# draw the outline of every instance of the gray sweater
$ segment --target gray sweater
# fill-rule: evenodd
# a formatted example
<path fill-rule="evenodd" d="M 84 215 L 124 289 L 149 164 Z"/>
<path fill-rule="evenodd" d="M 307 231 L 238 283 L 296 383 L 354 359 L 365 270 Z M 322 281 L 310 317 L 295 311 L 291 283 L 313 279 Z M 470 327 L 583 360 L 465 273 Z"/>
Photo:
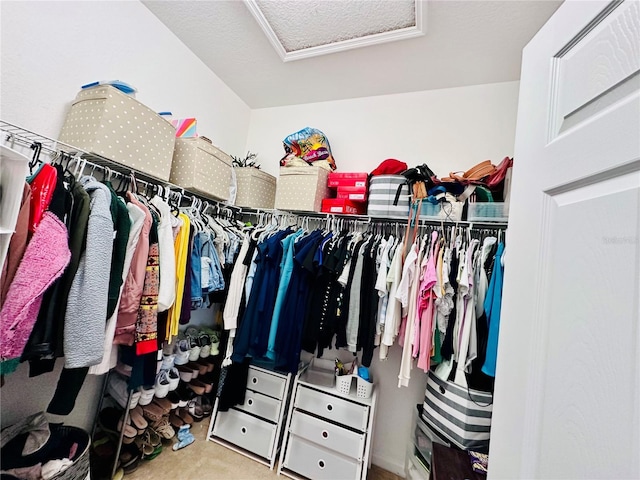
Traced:
<path fill-rule="evenodd" d="M 64 328 L 64 342 L 65 364 L 67 368 L 87 367 L 100 363 L 104 352 L 105 329 L 111 261 L 113 248 L 114 228 L 110 210 L 111 194 L 108 188 L 91 176 L 85 176 L 79 181 L 91 198 L 90 211 L 86 235 L 86 248 L 81 256 L 79 265 L 69 293 Z"/>

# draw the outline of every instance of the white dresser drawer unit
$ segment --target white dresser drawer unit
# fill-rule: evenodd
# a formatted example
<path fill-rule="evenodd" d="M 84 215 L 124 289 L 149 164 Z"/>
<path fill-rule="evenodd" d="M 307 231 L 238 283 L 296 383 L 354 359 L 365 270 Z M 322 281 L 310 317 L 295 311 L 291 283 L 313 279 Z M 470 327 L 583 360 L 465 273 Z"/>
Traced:
<path fill-rule="evenodd" d="M 321 416 L 329 420 L 343 424 L 347 426 L 364 432 L 367 428 L 369 412 L 369 406 L 354 403 L 323 392 L 317 391 L 300 385 L 295 400 L 295 408 Z"/>
<path fill-rule="evenodd" d="M 287 450 L 284 462 L 284 467 L 311 479 L 326 480 L 343 480 L 357 478 L 360 474 L 362 463 L 348 458 L 329 450 L 292 435 L 290 439 L 290 446 Z"/>
<path fill-rule="evenodd" d="M 296 410 L 293 414 L 290 428 L 290 432 L 295 435 L 315 443 L 328 449 L 333 450 L 341 454 L 355 459 L 361 462 L 363 454 L 366 435 L 362 433 L 358 433 L 339 426 L 311 416 Z"/>
<path fill-rule="evenodd" d="M 208 432 L 208 440 L 215 442 L 255 460 L 274 469 L 279 452 L 284 430 L 292 384 L 290 374 L 275 372 L 258 366 L 250 365 L 248 373 L 244 404 L 237 405 L 225 412 L 219 411 L 220 399 L 216 398 Z"/>
<path fill-rule="evenodd" d="M 269 373 L 266 371 L 258 369 L 250 366 L 247 383 L 247 388 L 254 391 L 267 395 L 274 398 L 281 399 L 284 393 L 287 379 L 288 378 Z"/>
<path fill-rule="evenodd" d="M 213 431 L 214 435 L 231 442 L 256 454 L 270 459 L 273 443 L 275 440 L 276 428 L 276 424 L 267 423 L 251 415 L 232 409 L 226 412 L 219 412 L 217 420 Z"/>
<path fill-rule="evenodd" d="M 236 408 L 273 422 L 277 424 L 281 406 L 281 401 L 257 392 L 246 390 L 245 401 L 243 405 L 237 405 Z"/>

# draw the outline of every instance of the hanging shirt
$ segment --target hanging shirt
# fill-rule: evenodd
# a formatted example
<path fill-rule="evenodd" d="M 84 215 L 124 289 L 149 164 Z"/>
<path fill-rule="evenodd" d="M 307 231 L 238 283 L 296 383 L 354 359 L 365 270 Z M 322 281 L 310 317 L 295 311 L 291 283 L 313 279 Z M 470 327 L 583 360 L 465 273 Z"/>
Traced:
<path fill-rule="evenodd" d="M 160 267 L 160 280 L 158 296 L 158 312 L 163 312 L 169 309 L 174 303 L 176 296 L 176 259 L 172 225 L 172 219 L 176 217 L 172 215 L 170 206 L 157 195 L 150 200 L 150 204 L 157 208 L 160 213 L 160 220 L 158 228 L 158 240 Z"/>
<path fill-rule="evenodd" d="M 412 345 L 416 336 L 416 332 L 417 302 L 420 274 L 427 259 L 423 252 L 422 243 L 421 239 L 417 238 L 412 248 L 416 250 L 417 256 L 414 261 L 416 265 L 415 277 L 411 283 L 408 298 L 407 315 L 403 321 L 403 325 L 399 334 L 400 342 L 403 346 L 402 356 L 400 370 L 398 377 L 398 387 L 407 386 L 410 379 L 410 372 L 413 366 L 412 353 Z"/>
<path fill-rule="evenodd" d="M 388 291 L 386 279 L 388 275 L 389 265 L 389 253 L 393 244 L 394 240 L 393 236 L 390 236 L 389 239 L 383 239 L 379 246 L 377 259 L 378 267 L 375 288 L 379 297 L 379 306 L 377 314 L 376 333 L 376 345 L 380 345 L 381 336 L 383 331 L 386 312 L 388 301 Z"/>
<path fill-rule="evenodd" d="M 152 218 L 149 209 L 136 198 L 132 193 L 128 192 L 127 195 L 128 200 L 138 206 L 145 214 L 145 218 L 143 226 L 132 260 L 129 272 L 124 284 L 120 303 L 116 330 L 114 340 L 115 344 L 133 345 L 134 341 L 135 326 L 143 288 L 149 250 L 149 235 L 152 223 Z"/>
<path fill-rule="evenodd" d="M 388 292 L 388 301 L 384 324 L 384 329 L 381 340 L 380 351 L 380 358 L 386 358 L 388 349 L 384 347 L 389 347 L 393 345 L 399 332 L 401 321 L 402 306 L 400 302 L 396 297 L 397 288 L 401 281 L 403 267 L 402 260 L 402 255 L 403 245 L 400 240 L 396 246 L 395 250 L 387 278 Z"/>
<path fill-rule="evenodd" d="M 493 270 L 484 305 L 485 312 L 489 323 L 489 333 L 486 357 L 482 371 L 489 376 L 495 377 L 495 373 L 500 322 L 504 267 L 502 264 L 502 260 L 504 253 L 504 243 L 500 243 L 496 252 Z"/>
<path fill-rule="evenodd" d="M 437 278 L 436 264 L 439 251 L 439 247 L 437 243 L 438 233 L 433 231 L 431 241 L 431 248 L 425 274 L 419 289 L 419 296 L 418 315 L 420 319 L 419 345 L 420 345 L 418 361 L 417 366 L 426 372 L 428 372 L 430 365 L 430 360 L 433 344 L 433 333 L 434 307 L 435 295 L 433 291 Z M 416 337 L 419 332 L 416 331 Z"/>
<path fill-rule="evenodd" d="M 467 250 L 466 257 L 461 272 L 459 286 L 459 307 L 457 327 L 458 333 L 457 342 L 458 346 L 457 367 L 454 382 L 465 387 L 467 384 L 465 372 L 469 372 L 471 363 L 477 354 L 477 340 L 475 324 L 476 319 L 475 314 L 475 291 L 473 283 L 474 278 L 473 271 L 473 257 L 479 240 L 473 238 Z"/>
<path fill-rule="evenodd" d="M 169 311 L 169 317 L 167 323 L 167 327 L 166 338 L 168 342 L 171 342 L 172 337 L 178 334 L 179 321 L 181 314 L 184 292 L 185 282 L 187 273 L 186 269 L 189 250 L 190 232 L 190 221 L 188 216 L 180 212 L 179 217 L 182 222 L 174 244 L 176 271 L 176 299 Z"/>
<path fill-rule="evenodd" d="M 243 242 L 236 262 L 232 271 L 227 300 L 224 306 L 223 315 L 224 329 L 229 330 L 237 328 L 237 320 L 240 306 L 242 299 L 242 293 L 247 271 L 247 265 L 243 262 L 248 252 L 250 241 L 249 234 L 245 234 Z"/>
<path fill-rule="evenodd" d="M 294 244 L 297 239 L 305 232 L 302 228 L 296 232 L 286 237 L 281 241 L 283 250 L 283 254 L 280 266 L 280 275 L 277 294 L 269 332 L 268 347 L 266 355 L 270 360 L 275 360 L 275 344 L 279 320 L 284 300 L 290 281 L 293 268 Z"/>

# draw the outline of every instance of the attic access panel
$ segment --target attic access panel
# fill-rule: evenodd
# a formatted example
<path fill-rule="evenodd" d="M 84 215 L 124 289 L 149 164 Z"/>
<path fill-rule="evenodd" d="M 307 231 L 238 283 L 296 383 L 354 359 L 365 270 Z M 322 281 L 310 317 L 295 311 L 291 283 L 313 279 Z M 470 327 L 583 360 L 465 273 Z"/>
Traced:
<path fill-rule="evenodd" d="M 285 62 L 334 53 L 351 49 L 412 38 L 423 35 L 422 0 L 244 0 L 246 5 L 281 58 Z"/>

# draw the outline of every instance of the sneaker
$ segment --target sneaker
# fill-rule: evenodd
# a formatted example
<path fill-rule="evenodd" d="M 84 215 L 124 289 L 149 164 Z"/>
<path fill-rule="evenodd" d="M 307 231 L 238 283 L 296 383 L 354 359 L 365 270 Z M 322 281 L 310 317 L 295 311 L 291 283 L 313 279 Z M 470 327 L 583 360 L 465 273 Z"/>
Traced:
<path fill-rule="evenodd" d="M 219 331 L 215 330 L 208 336 L 210 336 L 211 344 L 211 350 L 210 355 L 212 356 L 216 356 L 220 354 L 219 348 L 220 342 L 220 335 Z"/>
<path fill-rule="evenodd" d="M 194 336 L 188 336 L 187 339 L 189 343 L 189 354 L 188 359 L 190 362 L 194 362 L 200 358 L 201 348 L 199 344 L 198 338 Z"/>
<path fill-rule="evenodd" d="M 138 403 L 140 405 L 148 405 L 153 400 L 155 393 L 155 386 L 139 386 L 140 397 Z"/>
<path fill-rule="evenodd" d="M 211 350 L 211 340 L 209 335 L 202 331 L 198 339 L 201 347 L 200 352 L 200 358 L 206 358 L 210 356 Z"/>
<path fill-rule="evenodd" d="M 169 382 L 169 391 L 171 391 L 175 390 L 178 386 L 180 379 L 180 374 L 177 368 L 173 367 L 168 370 L 167 369 L 167 374 Z"/>
<path fill-rule="evenodd" d="M 155 396 L 159 398 L 165 398 L 169 392 L 170 386 L 169 378 L 167 371 L 163 370 L 156 376 L 155 391 Z"/>
<path fill-rule="evenodd" d="M 185 339 L 180 339 L 175 345 L 174 350 L 175 356 L 174 361 L 175 365 L 183 365 L 189 362 L 189 358 L 190 350 L 189 341 Z"/>
<path fill-rule="evenodd" d="M 169 370 L 174 367 L 175 358 L 175 354 L 168 354 L 170 355 L 163 354 L 162 359 L 162 361 L 160 369 L 163 370 Z"/>

